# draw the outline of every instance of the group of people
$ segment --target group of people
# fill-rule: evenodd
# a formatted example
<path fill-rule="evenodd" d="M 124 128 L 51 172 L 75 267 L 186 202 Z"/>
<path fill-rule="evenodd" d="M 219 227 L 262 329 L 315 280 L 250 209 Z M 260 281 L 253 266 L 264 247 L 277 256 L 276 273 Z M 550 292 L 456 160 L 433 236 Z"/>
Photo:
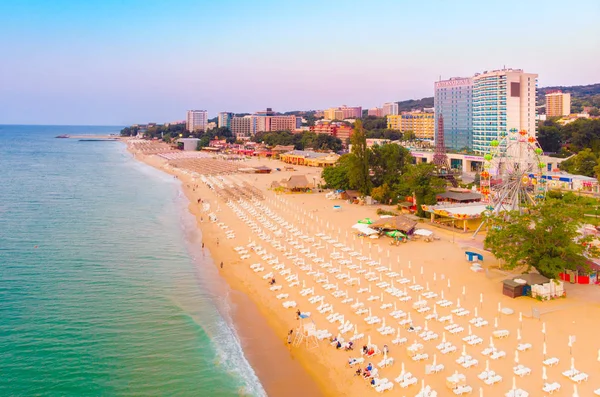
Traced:
<path fill-rule="evenodd" d="M 367 366 L 363 369 L 359 367 L 355 372 L 355 376 L 361 376 L 365 379 L 371 378 L 370 384 L 375 386 L 375 379 L 370 377 L 373 369 L 373 365 L 370 361 Z M 364 345 L 361 350 L 363 355 L 370 357 L 374 355 L 376 350 L 371 346 Z M 357 363 L 358 360 L 355 358 L 349 358 L 348 363 L 351 366 Z M 389 348 L 387 344 L 383 346 L 383 353 L 385 354 L 389 353 Z"/>
<path fill-rule="evenodd" d="M 346 351 L 354 350 L 353 349 L 353 345 L 355 344 L 351 341 L 344 343 L 336 337 L 334 337 L 330 339 L 330 341 L 333 345 L 335 343 L 336 350 L 337 349 L 342 349 L 342 348 Z"/>

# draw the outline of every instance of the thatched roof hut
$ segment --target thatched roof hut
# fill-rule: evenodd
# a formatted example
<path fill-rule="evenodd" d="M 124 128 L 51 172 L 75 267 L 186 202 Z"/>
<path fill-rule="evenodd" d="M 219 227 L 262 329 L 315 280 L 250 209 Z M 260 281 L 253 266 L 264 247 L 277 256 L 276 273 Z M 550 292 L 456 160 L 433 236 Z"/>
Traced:
<path fill-rule="evenodd" d="M 401 215 L 389 218 L 383 218 L 378 220 L 370 225 L 371 228 L 385 230 L 398 230 L 406 234 L 411 234 L 417 224 L 417 222 L 408 218 L 408 217 Z"/>
<path fill-rule="evenodd" d="M 305 192 L 311 189 L 313 187 L 308 180 L 305 175 L 293 175 L 288 178 L 282 180 L 279 182 L 272 182 L 271 188 L 276 188 L 280 187 L 288 191 L 293 192 Z"/>

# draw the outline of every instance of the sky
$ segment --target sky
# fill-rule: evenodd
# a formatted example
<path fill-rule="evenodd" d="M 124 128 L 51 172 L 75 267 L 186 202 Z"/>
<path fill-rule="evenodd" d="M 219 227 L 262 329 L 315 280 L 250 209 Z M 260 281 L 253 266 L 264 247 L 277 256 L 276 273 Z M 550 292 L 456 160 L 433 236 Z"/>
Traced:
<path fill-rule="evenodd" d="M 136 123 L 183 120 L 187 109 L 206 109 L 213 118 L 219 111 L 252 112 L 270 107 L 277 111 L 321 109 L 339 105 L 374 107 L 386 102 L 433 96 L 434 80 L 508 67 L 539 74 L 539 86 L 592 84 L 600 81 L 600 0 L 579 0 L 573 4 L 558 0 L 407 1 L 403 0 L 301 0 L 265 1 L 219 0 L 112 0 L 92 1 L 70 0 L 0 0 L 0 124 L 125 125 Z"/>

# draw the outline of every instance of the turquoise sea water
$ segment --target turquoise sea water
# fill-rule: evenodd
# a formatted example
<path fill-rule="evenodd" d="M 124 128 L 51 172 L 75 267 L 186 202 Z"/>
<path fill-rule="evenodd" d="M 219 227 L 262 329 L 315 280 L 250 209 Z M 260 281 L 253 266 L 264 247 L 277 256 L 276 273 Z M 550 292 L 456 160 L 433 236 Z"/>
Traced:
<path fill-rule="evenodd" d="M 200 240 L 176 179 L 133 160 L 120 142 L 83 142 L 53 137 L 60 134 L 117 133 L 118 127 L 0 126 L 0 396 L 196 396 L 265 395 L 263 389 L 243 354 L 228 317 L 227 288 L 219 278 L 213 265 L 200 249 Z"/>

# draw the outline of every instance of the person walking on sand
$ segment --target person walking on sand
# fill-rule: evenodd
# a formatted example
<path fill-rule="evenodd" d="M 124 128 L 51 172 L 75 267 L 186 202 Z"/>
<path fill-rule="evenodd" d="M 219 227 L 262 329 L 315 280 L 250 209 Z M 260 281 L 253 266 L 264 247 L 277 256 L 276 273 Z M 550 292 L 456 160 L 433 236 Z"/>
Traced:
<path fill-rule="evenodd" d="M 220 266 L 222 270 L 223 267 L 223 262 L 221 260 Z"/>
<path fill-rule="evenodd" d="M 290 330 L 287 337 L 287 341 L 288 345 L 291 345 L 292 341 L 293 330 L 294 329 Z"/>
<path fill-rule="evenodd" d="M 217 238 L 216 241 L 217 246 L 219 246 L 219 238 Z"/>

